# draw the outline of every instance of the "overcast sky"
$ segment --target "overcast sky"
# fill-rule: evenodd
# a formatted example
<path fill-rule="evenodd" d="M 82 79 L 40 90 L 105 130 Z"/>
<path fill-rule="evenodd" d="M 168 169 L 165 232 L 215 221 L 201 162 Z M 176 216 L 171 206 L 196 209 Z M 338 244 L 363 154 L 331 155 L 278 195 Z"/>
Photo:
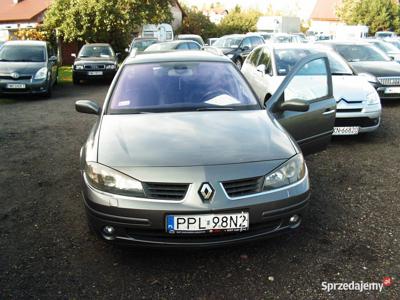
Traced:
<path fill-rule="evenodd" d="M 190 6 L 196 5 L 199 9 L 205 4 L 209 4 L 219 2 L 226 8 L 229 9 L 233 7 L 237 4 L 244 8 L 256 8 L 265 11 L 270 3 L 274 10 L 279 10 L 287 13 L 289 12 L 298 11 L 298 16 L 304 19 L 309 17 L 313 8 L 315 4 L 316 0 L 180 0 L 180 2 Z"/>

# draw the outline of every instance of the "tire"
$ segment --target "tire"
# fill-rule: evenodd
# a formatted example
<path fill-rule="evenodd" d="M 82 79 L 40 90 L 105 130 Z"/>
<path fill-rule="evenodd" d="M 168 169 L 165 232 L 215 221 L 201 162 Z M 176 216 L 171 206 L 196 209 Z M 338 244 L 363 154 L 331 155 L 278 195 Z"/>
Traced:
<path fill-rule="evenodd" d="M 242 62 L 240 58 L 238 58 L 235 60 L 235 64 L 240 71 L 242 67 Z"/>
<path fill-rule="evenodd" d="M 52 81 L 50 78 L 49 83 L 47 88 L 47 92 L 45 93 L 44 94 L 44 98 L 50 98 L 52 95 Z"/>

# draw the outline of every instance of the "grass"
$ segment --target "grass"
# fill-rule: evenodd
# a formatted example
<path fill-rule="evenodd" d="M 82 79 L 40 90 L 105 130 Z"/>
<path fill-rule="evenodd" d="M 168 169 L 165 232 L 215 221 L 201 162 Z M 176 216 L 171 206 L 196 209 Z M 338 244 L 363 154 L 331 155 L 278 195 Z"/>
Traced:
<path fill-rule="evenodd" d="M 0 105 L 8 104 L 12 104 L 16 102 L 16 100 L 14 99 L 0 99 Z"/>
<path fill-rule="evenodd" d="M 61 66 L 63 67 L 59 67 L 58 72 L 58 83 L 62 84 L 67 83 L 72 83 L 72 67 L 70 66 Z"/>

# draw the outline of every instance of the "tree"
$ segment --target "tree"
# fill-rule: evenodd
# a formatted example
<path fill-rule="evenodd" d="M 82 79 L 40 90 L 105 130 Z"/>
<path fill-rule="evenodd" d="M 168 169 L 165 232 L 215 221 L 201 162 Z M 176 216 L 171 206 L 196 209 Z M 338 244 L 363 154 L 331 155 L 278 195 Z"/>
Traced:
<path fill-rule="evenodd" d="M 260 11 L 252 9 L 243 11 L 237 6 L 234 10 L 224 17 L 218 26 L 219 35 L 222 35 L 234 33 L 245 33 L 249 32 L 256 31 L 256 25 L 259 18 L 262 14 Z"/>
<path fill-rule="evenodd" d="M 21 40 L 38 40 L 45 41 L 49 40 L 49 34 L 46 32 L 36 28 L 32 28 L 30 29 L 19 29 L 15 34 L 16 37 Z"/>
<path fill-rule="evenodd" d="M 172 18 L 170 10 L 170 0 L 148 0 L 144 1 L 140 0 L 54 0 L 45 16 L 44 25 L 47 29 L 56 31 L 57 36 L 68 42 L 76 41 L 87 42 L 108 42 L 118 49 L 124 48 L 131 38 L 131 34 L 134 29 L 146 23 L 155 23 L 170 22 Z"/>
<path fill-rule="evenodd" d="M 201 36 L 206 41 L 208 38 L 215 37 L 217 26 L 210 21 L 209 17 L 203 14 L 203 12 L 193 8 L 192 9 L 185 7 L 182 9 L 185 11 L 186 15 L 182 23 L 182 25 L 179 29 L 177 33 L 181 33 L 196 34 Z"/>
<path fill-rule="evenodd" d="M 373 34 L 377 31 L 384 30 L 392 30 L 400 33 L 399 27 L 400 23 L 399 13 L 400 14 L 399 6 L 396 0 L 343 0 L 342 5 L 338 7 L 336 12 L 339 18 L 348 25 L 365 25 L 369 26 L 370 33 Z"/>

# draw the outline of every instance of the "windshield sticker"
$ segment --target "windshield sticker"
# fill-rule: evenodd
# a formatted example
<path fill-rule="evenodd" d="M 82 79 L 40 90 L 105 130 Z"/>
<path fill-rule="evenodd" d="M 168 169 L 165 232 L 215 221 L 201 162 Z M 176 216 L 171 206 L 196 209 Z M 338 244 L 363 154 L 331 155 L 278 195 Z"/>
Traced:
<path fill-rule="evenodd" d="M 217 96 L 209 100 L 205 101 L 205 103 L 214 105 L 223 106 L 238 104 L 242 103 L 241 102 L 227 94 L 223 94 L 218 96 Z"/>
<path fill-rule="evenodd" d="M 130 105 L 130 101 L 128 100 L 124 100 L 126 101 L 119 101 L 118 106 L 121 106 L 119 107 L 124 106 L 129 106 Z"/>

